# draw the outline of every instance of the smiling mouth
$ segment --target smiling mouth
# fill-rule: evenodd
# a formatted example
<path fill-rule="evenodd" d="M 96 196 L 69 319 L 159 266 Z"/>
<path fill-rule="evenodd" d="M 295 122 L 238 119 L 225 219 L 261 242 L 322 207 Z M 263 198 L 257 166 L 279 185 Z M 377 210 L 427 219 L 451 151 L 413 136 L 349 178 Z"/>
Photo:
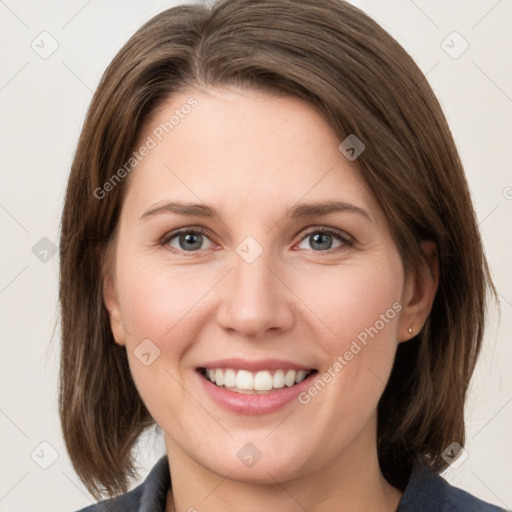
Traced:
<path fill-rule="evenodd" d="M 198 372 L 207 380 L 217 386 L 237 393 L 246 394 L 266 394 L 278 391 L 283 388 L 290 388 L 300 383 L 318 371 L 316 369 L 304 370 L 282 369 L 253 372 L 246 370 L 240 370 L 229 368 L 198 368 Z"/>

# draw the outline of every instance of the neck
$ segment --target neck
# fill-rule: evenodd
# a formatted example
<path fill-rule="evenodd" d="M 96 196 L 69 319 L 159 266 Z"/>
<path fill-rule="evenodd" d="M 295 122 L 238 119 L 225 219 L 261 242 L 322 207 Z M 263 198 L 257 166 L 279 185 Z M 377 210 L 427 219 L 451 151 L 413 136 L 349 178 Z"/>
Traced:
<path fill-rule="evenodd" d="M 369 443 L 368 432 L 362 431 L 349 447 L 315 471 L 308 472 L 296 478 L 282 482 L 272 476 L 269 483 L 257 484 L 229 479 L 229 474 L 225 477 L 214 473 L 193 461 L 174 443 L 166 436 L 166 445 L 171 471 L 171 483 L 173 491 L 168 493 L 166 512 L 192 512 L 206 509 L 210 512 L 258 512 L 262 510 L 279 510 L 283 512 L 326 512 L 334 510 L 355 512 L 371 510 L 377 512 L 396 512 L 402 493 L 387 482 L 381 473 L 377 456 L 375 430 L 369 432 L 373 442 Z"/>

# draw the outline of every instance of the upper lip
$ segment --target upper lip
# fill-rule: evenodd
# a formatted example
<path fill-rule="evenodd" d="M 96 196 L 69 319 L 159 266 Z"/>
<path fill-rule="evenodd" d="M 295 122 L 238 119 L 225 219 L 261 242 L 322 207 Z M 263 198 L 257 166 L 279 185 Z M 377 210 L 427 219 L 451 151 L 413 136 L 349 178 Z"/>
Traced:
<path fill-rule="evenodd" d="M 197 368 L 204 368 L 208 369 L 219 368 L 227 368 L 239 370 L 245 370 L 255 372 L 266 370 L 276 370 L 280 369 L 287 370 L 312 370 L 312 366 L 306 366 L 288 361 L 275 359 L 253 360 L 252 361 L 238 358 L 231 358 L 208 362 L 201 365 Z"/>

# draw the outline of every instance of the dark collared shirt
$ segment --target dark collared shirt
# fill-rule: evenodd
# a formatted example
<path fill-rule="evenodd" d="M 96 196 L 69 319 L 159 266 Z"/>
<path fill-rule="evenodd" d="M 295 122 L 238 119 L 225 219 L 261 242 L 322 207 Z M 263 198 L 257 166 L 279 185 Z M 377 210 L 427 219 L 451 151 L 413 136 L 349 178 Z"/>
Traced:
<path fill-rule="evenodd" d="M 449 484 L 445 479 L 430 470 L 424 465 L 419 464 L 414 468 L 396 512 L 502 512 L 506 510 L 482 501 L 470 494 Z M 165 512 L 167 492 L 170 486 L 170 474 L 167 456 L 163 456 L 157 462 L 143 482 L 132 490 L 118 497 L 84 508 L 76 512 Z"/>

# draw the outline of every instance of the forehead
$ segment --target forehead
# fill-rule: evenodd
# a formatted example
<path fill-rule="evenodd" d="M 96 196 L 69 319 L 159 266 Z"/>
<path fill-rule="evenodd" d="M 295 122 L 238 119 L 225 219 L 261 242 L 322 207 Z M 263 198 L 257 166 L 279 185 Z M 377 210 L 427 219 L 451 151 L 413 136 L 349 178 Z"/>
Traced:
<path fill-rule="evenodd" d="M 150 150 L 134 167 L 126 200 L 135 212 L 158 202 L 174 198 L 198 202 L 206 201 L 224 209 L 232 208 L 247 215 L 257 215 L 263 206 L 270 215 L 299 201 L 331 200 L 350 201 L 368 209 L 377 208 L 376 202 L 366 187 L 354 162 L 349 161 L 339 150 L 340 139 L 318 112 L 310 105 L 294 97 L 269 95 L 261 92 L 224 89 L 210 89 L 205 92 L 193 90 L 175 95 L 159 108 L 145 124 L 135 148 L 151 146 Z"/>

